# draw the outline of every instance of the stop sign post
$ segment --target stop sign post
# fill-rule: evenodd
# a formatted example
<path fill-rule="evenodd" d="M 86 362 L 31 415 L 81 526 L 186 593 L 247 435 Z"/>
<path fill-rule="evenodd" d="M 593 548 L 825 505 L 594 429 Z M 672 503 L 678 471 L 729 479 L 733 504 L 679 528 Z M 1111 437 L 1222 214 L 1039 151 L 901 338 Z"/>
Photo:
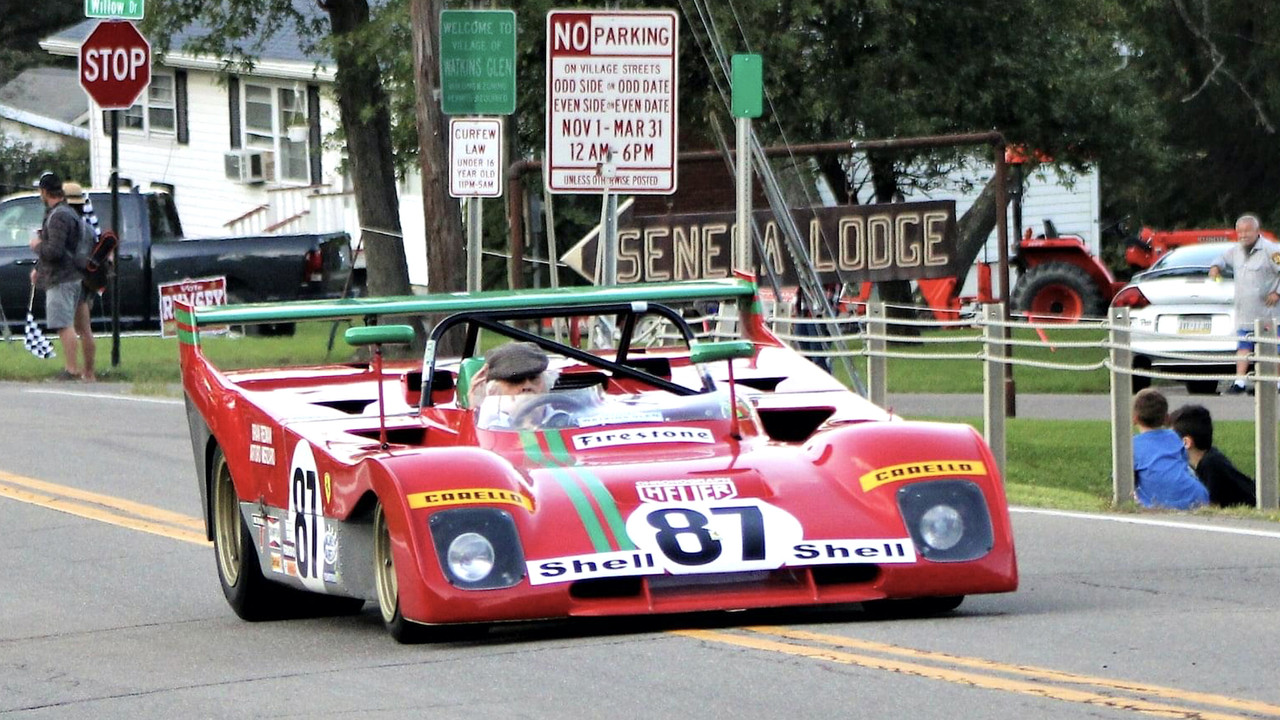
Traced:
<path fill-rule="evenodd" d="M 130 21 L 103 20 L 91 31 L 81 46 L 79 57 L 79 69 L 80 83 L 92 99 L 103 109 L 117 110 L 130 108 L 151 80 L 151 49 L 148 42 Z"/>

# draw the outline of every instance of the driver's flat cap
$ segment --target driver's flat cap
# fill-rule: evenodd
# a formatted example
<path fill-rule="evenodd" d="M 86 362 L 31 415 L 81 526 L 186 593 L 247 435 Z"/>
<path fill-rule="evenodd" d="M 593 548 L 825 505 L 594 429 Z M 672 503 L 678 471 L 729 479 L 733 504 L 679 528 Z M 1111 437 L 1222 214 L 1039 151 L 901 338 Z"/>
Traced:
<path fill-rule="evenodd" d="M 549 361 L 545 352 L 536 345 L 526 342 L 511 342 L 493 349 L 486 355 L 487 375 L 489 379 L 508 381 L 523 378 L 543 372 L 548 367 Z"/>

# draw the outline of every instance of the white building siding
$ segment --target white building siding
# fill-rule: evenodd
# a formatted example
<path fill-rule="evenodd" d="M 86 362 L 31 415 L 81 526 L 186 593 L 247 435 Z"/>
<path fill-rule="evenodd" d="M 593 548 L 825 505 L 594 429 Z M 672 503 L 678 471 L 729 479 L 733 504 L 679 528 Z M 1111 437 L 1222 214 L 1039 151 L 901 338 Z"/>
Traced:
<path fill-rule="evenodd" d="M 230 234 L 226 223 L 268 202 L 267 189 L 281 185 L 303 186 L 307 183 L 269 183 L 246 185 L 226 179 L 224 157 L 231 149 L 227 83 L 218 83 L 214 72 L 189 71 L 187 86 L 189 144 L 178 143 L 176 133 L 164 131 L 146 131 L 121 127 L 119 133 L 119 164 L 121 177 L 143 188 L 155 182 L 172 185 L 185 233 L 193 236 Z M 94 105 L 91 114 L 91 131 L 93 135 L 93 185 L 104 188 L 109 181 L 111 142 L 104 129 L 102 112 Z M 342 183 L 338 173 L 339 153 L 331 150 L 323 153 L 321 163 L 323 180 L 335 187 Z M 326 91 L 321 92 L 321 131 L 325 136 L 334 129 L 332 99 Z M 293 88 L 293 82 L 252 79 L 255 84 Z"/>

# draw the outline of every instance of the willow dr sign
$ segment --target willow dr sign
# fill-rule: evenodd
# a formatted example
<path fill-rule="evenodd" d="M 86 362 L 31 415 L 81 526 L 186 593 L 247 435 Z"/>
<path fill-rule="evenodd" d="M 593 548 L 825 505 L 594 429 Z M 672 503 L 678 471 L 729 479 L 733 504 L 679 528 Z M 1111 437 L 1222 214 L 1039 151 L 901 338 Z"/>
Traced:
<path fill-rule="evenodd" d="M 81 45 L 79 56 L 79 72 L 80 84 L 94 101 L 103 109 L 129 109 L 151 81 L 151 49 L 148 42 L 130 21 L 100 21 Z"/>

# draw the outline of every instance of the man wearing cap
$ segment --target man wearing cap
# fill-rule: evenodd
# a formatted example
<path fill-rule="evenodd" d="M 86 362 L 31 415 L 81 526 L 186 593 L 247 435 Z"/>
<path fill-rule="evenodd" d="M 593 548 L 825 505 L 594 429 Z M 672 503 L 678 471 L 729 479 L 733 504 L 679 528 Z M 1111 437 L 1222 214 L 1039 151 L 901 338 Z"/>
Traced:
<path fill-rule="evenodd" d="M 485 397 L 492 395 L 542 394 L 547 392 L 548 383 L 544 375 L 549 363 L 546 353 L 536 345 L 526 342 L 512 342 L 500 346 L 490 351 L 486 356 L 484 366 L 472 377 L 471 406 L 478 407 Z"/>
<path fill-rule="evenodd" d="M 471 406 L 483 410 L 476 424 L 485 427 L 511 427 L 513 417 L 518 416 L 526 400 L 546 394 L 553 381 L 548 370 L 549 360 L 547 354 L 535 344 L 526 342 L 511 342 L 490 350 L 486 355 L 485 364 L 472 378 L 470 401 Z M 496 398 L 497 402 L 484 403 L 485 398 Z M 543 408 L 545 414 L 562 411 Z M 508 396 L 514 396 L 511 402 L 503 401 Z M 539 417 L 538 422 L 547 419 Z"/>
<path fill-rule="evenodd" d="M 78 309 L 84 297 L 81 273 L 73 264 L 76 250 L 83 237 L 83 221 L 77 212 L 67 205 L 61 179 L 55 173 L 45 172 L 37 185 L 46 210 L 41 229 L 29 245 L 38 257 L 37 267 L 32 272 L 32 282 L 45 291 L 46 326 L 58 334 L 63 346 L 64 369 L 57 377 L 62 381 L 81 377 L 77 363 L 80 353 L 78 336 L 90 338 L 84 346 L 85 381 L 94 381 L 93 366 L 94 350 L 86 305 L 82 323 L 78 322 Z"/>

